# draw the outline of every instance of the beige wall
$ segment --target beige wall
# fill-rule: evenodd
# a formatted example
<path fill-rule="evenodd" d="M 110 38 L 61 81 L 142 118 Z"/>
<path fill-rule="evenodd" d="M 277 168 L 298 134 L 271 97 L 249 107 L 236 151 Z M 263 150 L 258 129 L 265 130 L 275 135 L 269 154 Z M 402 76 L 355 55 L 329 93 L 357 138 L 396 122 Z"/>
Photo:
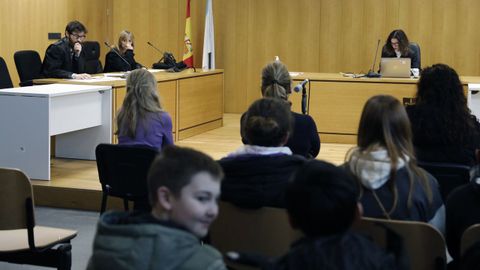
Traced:
<path fill-rule="evenodd" d="M 403 28 L 411 40 L 421 44 L 423 66 L 442 61 L 452 66 L 462 75 L 480 75 L 480 45 L 480 32 L 476 30 L 476 14 L 480 14 L 480 1 L 472 0 L 214 0 L 217 67 L 225 69 L 225 112 L 243 112 L 250 102 L 259 97 L 260 71 L 264 65 L 278 55 L 291 71 L 336 72 L 344 71 L 365 72 L 371 67 L 377 39 L 381 39 L 382 45 L 390 30 L 397 28 Z M 37 49 L 42 55 L 50 42 L 46 37 L 48 31 L 63 32 L 66 22 L 72 19 L 78 19 L 85 23 L 89 29 L 88 39 L 115 43 L 119 32 L 123 29 L 131 30 L 136 36 L 136 59 L 147 67 L 160 58 L 160 54 L 145 44 L 150 41 L 161 49 L 172 51 L 178 60 L 182 58 L 186 0 L 0 0 L 0 55 L 6 59 L 12 76 L 16 82 L 16 70 L 13 63 L 13 51 L 23 49 Z M 200 67 L 204 25 L 205 0 L 192 0 L 192 38 L 195 56 L 195 65 Z"/>

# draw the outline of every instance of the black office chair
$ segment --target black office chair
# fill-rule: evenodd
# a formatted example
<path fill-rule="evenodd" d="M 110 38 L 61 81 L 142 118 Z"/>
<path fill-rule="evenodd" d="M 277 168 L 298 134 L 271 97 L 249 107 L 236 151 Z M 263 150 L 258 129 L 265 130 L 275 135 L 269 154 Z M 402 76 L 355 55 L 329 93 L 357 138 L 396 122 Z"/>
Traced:
<path fill-rule="evenodd" d="M 8 88 L 12 88 L 13 86 L 13 85 L 6 63 L 2 57 L 0 57 L 0 89 Z"/>
<path fill-rule="evenodd" d="M 409 47 L 409 48 L 415 52 L 418 57 L 418 66 L 421 71 L 421 52 L 419 44 L 414 42 L 410 42 Z"/>
<path fill-rule="evenodd" d="M 443 201 L 445 201 L 449 193 L 457 187 L 466 184 L 470 181 L 470 167 L 462 164 L 450 163 L 429 162 L 419 161 L 418 166 L 424 169 L 431 174 L 437 179 Z"/>
<path fill-rule="evenodd" d="M 31 50 L 24 50 L 20 51 L 16 51 L 14 55 L 14 59 L 20 81 L 20 87 L 28 86 L 32 86 L 34 79 L 42 78 L 43 76 L 41 71 L 42 69 L 42 62 L 40 56 L 37 51 Z"/>
<path fill-rule="evenodd" d="M 128 202 L 133 201 L 135 210 L 149 211 L 150 207 L 148 202 L 147 179 L 148 171 L 158 151 L 152 148 L 139 146 L 131 146 L 107 144 L 99 144 L 96 148 L 96 160 L 99 177 L 102 187 L 102 200 L 100 213 L 104 212 L 106 208 L 108 196 L 118 197 L 123 199 L 125 211 L 129 211 Z"/>
<path fill-rule="evenodd" d="M 99 61 L 100 53 L 100 46 L 98 42 L 96 41 L 87 41 L 82 44 L 82 49 L 84 52 L 86 60 L 86 73 L 91 74 L 103 73 L 103 69 L 100 59 Z"/>

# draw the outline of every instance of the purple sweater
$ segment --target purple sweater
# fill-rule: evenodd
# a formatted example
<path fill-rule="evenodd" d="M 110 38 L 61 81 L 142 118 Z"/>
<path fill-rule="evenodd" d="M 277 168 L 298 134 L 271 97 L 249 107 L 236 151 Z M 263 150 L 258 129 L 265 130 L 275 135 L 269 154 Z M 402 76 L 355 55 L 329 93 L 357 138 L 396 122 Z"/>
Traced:
<path fill-rule="evenodd" d="M 158 112 L 154 113 L 148 113 L 145 118 L 137 123 L 135 139 L 125 135 L 119 135 L 118 140 L 118 144 L 129 145 L 144 145 L 149 146 L 153 148 L 160 149 L 168 145 L 174 144 L 172 133 L 172 120 L 167 112 Z"/>

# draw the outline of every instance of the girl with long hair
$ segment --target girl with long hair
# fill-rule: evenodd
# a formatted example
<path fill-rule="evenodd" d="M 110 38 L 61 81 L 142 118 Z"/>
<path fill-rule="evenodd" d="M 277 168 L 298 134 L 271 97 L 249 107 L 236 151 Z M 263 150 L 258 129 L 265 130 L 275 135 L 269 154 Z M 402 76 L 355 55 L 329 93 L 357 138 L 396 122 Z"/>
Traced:
<path fill-rule="evenodd" d="M 435 178 L 416 165 L 416 159 L 413 153 L 410 124 L 404 108 L 397 99 L 391 96 L 379 95 L 369 99 L 365 105 L 361 117 L 358 132 L 358 146 L 350 151 L 347 155 L 346 169 L 353 174 L 358 181 L 360 200 L 364 208 L 365 216 L 370 217 L 405 220 L 411 220 L 428 222 L 444 232 L 445 216 L 445 211 L 437 183 Z"/>
<path fill-rule="evenodd" d="M 386 40 L 385 44 L 382 49 L 382 57 L 392 57 L 411 58 L 411 68 L 415 68 L 420 69 L 420 57 L 410 43 L 408 38 L 404 31 L 400 29 L 396 29 L 391 32 L 388 36 Z"/>
<path fill-rule="evenodd" d="M 406 109 L 412 125 L 413 141 L 418 159 L 422 161 L 435 162 L 446 162 L 463 164 L 471 166 L 476 163 L 475 150 L 480 148 L 480 124 L 472 114 L 467 106 L 467 102 L 461 82 L 456 71 L 447 65 L 443 64 L 436 64 L 423 70 L 417 85 L 416 104 L 407 107 Z"/>
<path fill-rule="evenodd" d="M 117 116 L 117 132 L 119 144 L 145 145 L 154 148 L 159 149 L 167 145 L 173 144 L 172 127 L 172 121 L 168 113 L 164 111 L 160 104 L 159 98 L 157 92 L 157 83 L 155 77 L 148 71 L 144 69 L 133 70 L 128 76 L 126 83 L 127 90 L 125 98 Z"/>

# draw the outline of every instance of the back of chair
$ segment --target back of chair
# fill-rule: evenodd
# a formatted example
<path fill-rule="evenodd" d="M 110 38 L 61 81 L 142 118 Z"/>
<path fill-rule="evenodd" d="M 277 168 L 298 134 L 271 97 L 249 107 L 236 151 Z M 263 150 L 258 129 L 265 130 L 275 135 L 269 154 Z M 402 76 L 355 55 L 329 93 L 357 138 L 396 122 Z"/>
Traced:
<path fill-rule="evenodd" d="M 27 228 L 27 207 L 33 207 L 33 201 L 32 188 L 28 177 L 21 171 L 17 169 L 4 168 L 0 168 L 0 230 L 4 230 L 23 229 Z"/>
<path fill-rule="evenodd" d="M 477 243 L 480 243 L 480 224 L 475 224 L 466 229 L 462 236 L 461 243 L 461 255 L 463 256 L 468 249 L 472 246 Z"/>
<path fill-rule="evenodd" d="M 452 163 L 447 163 L 427 162 L 419 161 L 418 165 L 434 176 L 438 181 L 442 198 L 445 202 L 449 193 L 457 187 L 466 184 L 470 181 L 470 167 L 465 165 Z"/>
<path fill-rule="evenodd" d="M 100 60 L 99 61 L 100 55 L 100 44 L 96 41 L 87 41 L 83 43 L 82 48 L 85 54 L 86 62 L 86 73 L 93 74 L 101 73 L 103 69 Z"/>
<path fill-rule="evenodd" d="M 13 86 L 13 85 L 6 63 L 2 57 L 0 57 L 0 89 L 8 88 L 12 88 Z"/>
<path fill-rule="evenodd" d="M 21 51 L 17 51 L 14 55 L 14 59 L 17 70 L 20 80 L 20 86 L 29 86 L 33 85 L 33 80 L 43 77 L 41 72 L 42 66 L 42 62 L 40 56 L 37 51 L 31 50 L 23 50 Z"/>
<path fill-rule="evenodd" d="M 403 221 L 368 218 L 364 217 L 361 221 L 354 225 L 353 230 L 357 232 L 361 233 L 370 237 L 378 244 L 385 247 L 386 243 L 386 230 L 380 226 L 383 225 L 397 233 L 403 238 L 406 251 L 410 260 L 410 265 L 412 270 L 422 270 L 445 269 L 446 265 L 446 247 L 444 239 L 441 233 L 435 228 L 427 223 L 411 221 Z"/>
<path fill-rule="evenodd" d="M 414 42 L 410 42 L 410 49 L 414 50 L 414 51 L 416 54 L 418 58 L 419 68 L 421 68 L 421 52 L 419 44 Z"/>
<path fill-rule="evenodd" d="M 96 148 L 96 159 L 98 172 L 103 191 L 109 195 L 132 200 L 137 199 L 148 198 L 147 185 L 147 176 L 150 166 L 158 152 L 158 151 L 151 148 L 145 147 L 105 144 L 99 144 Z"/>
<path fill-rule="evenodd" d="M 221 201 L 219 207 L 219 215 L 210 228 L 210 235 L 212 244 L 223 253 L 229 251 L 240 251 L 256 253 L 271 257 L 284 255 L 289 249 L 290 244 L 300 237 L 301 233 L 292 229 L 289 223 L 286 209 L 266 207 L 258 209 L 246 209 L 237 207 L 227 202 Z"/>

